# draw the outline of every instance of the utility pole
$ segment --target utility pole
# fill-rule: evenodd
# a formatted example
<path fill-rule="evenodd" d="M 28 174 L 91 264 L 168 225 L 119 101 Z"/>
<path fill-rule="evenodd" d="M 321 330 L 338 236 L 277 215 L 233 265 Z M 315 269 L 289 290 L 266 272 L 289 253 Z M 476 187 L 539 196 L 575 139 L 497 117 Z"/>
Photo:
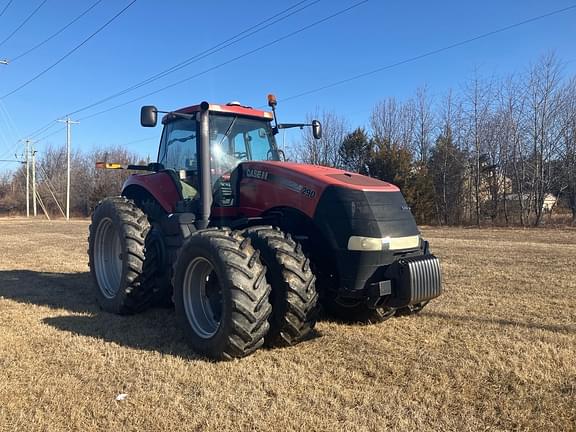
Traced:
<path fill-rule="evenodd" d="M 35 218 L 37 215 L 37 206 L 36 185 L 36 158 L 35 156 L 36 152 L 33 146 L 32 147 L 31 151 L 32 165 L 32 183 L 33 205 L 33 214 Z"/>
<path fill-rule="evenodd" d="M 64 120 L 57 120 L 62 123 L 66 123 L 67 135 L 67 182 L 66 205 L 66 219 L 69 220 L 70 210 L 70 163 L 71 141 L 71 125 L 80 123 L 77 121 L 72 121 L 69 116 Z"/>
<path fill-rule="evenodd" d="M 29 173 L 30 169 L 29 152 L 29 145 L 30 141 L 26 139 L 25 144 L 25 150 L 26 172 L 26 210 L 27 218 L 31 217 L 30 216 L 30 199 L 29 194 L 30 196 L 29 187 Z"/>

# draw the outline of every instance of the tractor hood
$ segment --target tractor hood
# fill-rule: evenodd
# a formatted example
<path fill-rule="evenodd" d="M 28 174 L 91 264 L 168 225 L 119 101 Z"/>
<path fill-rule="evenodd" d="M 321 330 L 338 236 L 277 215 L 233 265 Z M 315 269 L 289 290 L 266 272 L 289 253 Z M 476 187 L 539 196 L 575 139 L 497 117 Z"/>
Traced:
<path fill-rule="evenodd" d="M 419 236 L 419 232 L 412 214 L 398 187 L 392 184 L 365 176 L 333 168 L 285 162 L 251 161 L 240 164 L 238 171 L 240 179 L 240 207 L 244 207 L 247 215 L 257 215 L 275 208 L 291 208 L 303 213 L 313 220 L 333 242 L 333 247 L 346 249 L 352 236 L 379 239 L 390 238 L 394 239 Z"/>
<path fill-rule="evenodd" d="M 233 181 L 237 191 L 239 213 L 244 216 L 253 217 L 278 211 L 282 214 L 293 215 L 286 217 L 288 224 L 292 220 L 301 220 L 297 215 L 304 213 L 315 229 L 308 231 L 314 233 L 309 239 L 309 246 L 315 255 L 324 257 L 337 274 L 340 269 L 348 269 L 340 277 L 340 285 L 351 291 L 363 289 L 366 280 L 371 277 L 375 270 L 394 261 L 399 257 L 419 253 L 423 245 L 418 228 L 409 207 L 398 187 L 386 182 L 338 169 L 285 162 L 259 161 L 242 162 L 236 171 L 237 180 Z"/>
<path fill-rule="evenodd" d="M 275 173 L 282 174 L 303 186 L 311 188 L 314 192 L 318 193 L 328 186 L 337 186 L 349 189 L 366 191 L 399 192 L 399 188 L 393 184 L 369 177 L 339 169 L 321 166 L 286 162 L 264 161 L 266 162 L 248 162 L 243 164 L 248 169 L 254 165 L 260 166 L 262 170 L 270 169 Z"/>

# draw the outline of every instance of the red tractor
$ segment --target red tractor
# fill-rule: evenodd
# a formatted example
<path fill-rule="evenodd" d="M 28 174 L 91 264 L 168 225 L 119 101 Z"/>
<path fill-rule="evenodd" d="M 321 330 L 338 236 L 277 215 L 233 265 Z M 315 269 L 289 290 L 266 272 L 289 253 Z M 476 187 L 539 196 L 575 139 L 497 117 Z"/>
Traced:
<path fill-rule="evenodd" d="M 157 162 L 144 166 L 98 163 L 100 168 L 123 168 L 147 172 L 129 176 L 119 196 L 102 200 L 93 213 L 89 239 L 89 262 L 101 308 L 120 315 L 138 312 L 156 303 L 174 302 L 177 315 L 194 349 L 205 356 L 221 359 L 244 357 L 262 346 L 292 345 L 306 338 L 315 326 L 320 305 L 330 314 L 346 321 L 376 322 L 397 314 L 416 313 L 441 293 L 441 276 L 439 263 L 420 234 L 410 210 L 398 188 L 390 183 L 338 169 L 287 162 L 274 137 L 282 128 L 311 126 L 316 140 L 323 134 L 318 120 L 308 124 L 279 124 L 276 119 L 276 98 L 269 96 L 270 113 L 233 103 L 224 105 L 203 103 L 172 112 L 162 112 L 151 106 L 141 108 L 141 125 L 149 128 L 157 125 L 157 112 L 165 113 Z"/>

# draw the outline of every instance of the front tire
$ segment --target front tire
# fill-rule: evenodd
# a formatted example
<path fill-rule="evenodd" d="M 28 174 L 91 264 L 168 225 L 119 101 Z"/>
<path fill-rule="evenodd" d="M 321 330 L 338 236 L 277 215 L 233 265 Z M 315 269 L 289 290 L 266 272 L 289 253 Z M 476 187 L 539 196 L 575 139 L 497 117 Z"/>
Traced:
<path fill-rule="evenodd" d="M 265 336 L 269 329 L 268 318 L 271 312 L 271 306 L 268 300 L 270 287 L 265 277 L 266 269 L 259 259 L 259 254 L 251 245 L 249 239 L 242 237 L 239 233 L 224 229 L 209 229 L 195 232 L 186 240 L 179 253 L 175 266 L 173 282 L 175 307 L 177 315 L 191 345 L 196 352 L 215 359 L 228 359 L 244 357 L 252 353 L 263 345 Z"/>
<path fill-rule="evenodd" d="M 261 253 L 261 259 L 267 270 L 266 277 L 272 288 L 270 299 L 272 306 L 272 313 L 270 317 L 270 330 L 265 339 L 266 346 L 288 346 L 296 344 L 306 338 L 312 331 L 316 323 L 318 312 L 318 296 L 315 285 L 315 277 L 310 267 L 310 261 L 304 254 L 300 245 L 290 235 L 270 226 L 260 226 L 246 229 L 244 235 L 250 238 L 254 247 Z"/>
<path fill-rule="evenodd" d="M 94 211 L 89 231 L 89 268 L 95 282 L 97 300 L 103 310 L 118 314 L 130 314 L 144 310 L 151 304 L 153 293 L 146 281 L 147 274 L 144 270 L 145 254 L 145 240 L 150 229 L 150 225 L 145 214 L 132 201 L 122 197 L 113 197 L 102 200 Z"/>

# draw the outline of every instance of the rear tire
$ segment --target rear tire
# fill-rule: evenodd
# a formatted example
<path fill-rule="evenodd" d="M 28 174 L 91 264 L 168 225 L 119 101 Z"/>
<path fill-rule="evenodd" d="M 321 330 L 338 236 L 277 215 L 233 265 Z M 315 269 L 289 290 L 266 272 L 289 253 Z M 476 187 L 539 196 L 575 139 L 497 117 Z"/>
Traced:
<path fill-rule="evenodd" d="M 159 307 L 173 307 L 173 292 L 172 281 L 174 264 L 177 258 L 178 251 L 186 239 L 196 230 L 193 223 L 181 224 L 168 223 L 168 216 L 162 208 L 156 201 L 151 199 L 140 202 L 140 207 L 147 214 L 151 227 L 145 245 L 147 253 L 144 271 L 151 276 L 145 280 L 153 294 L 152 305 Z"/>
<path fill-rule="evenodd" d="M 265 345 L 270 346 L 288 346 L 296 344 L 306 338 L 314 328 L 318 315 L 318 296 L 315 285 L 315 277 L 310 267 L 310 261 L 304 254 L 300 245 L 290 235 L 270 226 L 263 226 L 245 229 L 244 235 L 250 238 L 254 247 L 260 251 L 262 262 L 267 267 L 266 277 L 272 288 L 270 299 L 272 306 L 272 313 L 269 319 L 270 325 L 270 330 L 265 339 Z"/>
<path fill-rule="evenodd" d="M 150 225 L 145 214 L 132 201 L 122 197 L 113 197 L 102 200 L 95 209 L 89 231 L 89 267 L 95 282 L 97 299 L 102 309 L 106 311 L 118 314 L 130 314 L 144 310 L 152 303 L 153 292 L 146 281 L 148 273 L 144 271 L 145 253 L 145 240 L 150 229 Z"/>
<path fill-rule="evenodd" d="M 175 266 L 173 282 L 176 313 L 193 349 L 197 352 L 213 359 L 229 359 L 247 356 L 263 345 L 265 336 L 269 329 L 268 318 L 272 309 L 268 300 L 270 286 L 265 279 L 266 269 L 259 259 L 259 254 L 251 245 L 249 239 L 242 237 L 239 233 L 224 229 L 207 229 L 192 234 L 185 242 L 179 252 Z"/>

